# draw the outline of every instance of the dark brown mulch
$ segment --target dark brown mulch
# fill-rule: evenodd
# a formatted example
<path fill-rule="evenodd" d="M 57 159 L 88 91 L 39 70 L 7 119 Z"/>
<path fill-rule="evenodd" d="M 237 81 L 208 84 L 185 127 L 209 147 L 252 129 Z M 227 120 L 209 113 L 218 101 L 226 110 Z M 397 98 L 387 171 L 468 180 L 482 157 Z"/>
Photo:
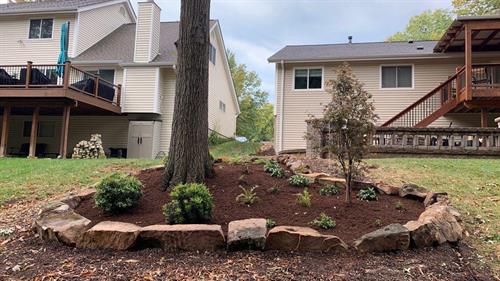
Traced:
<path fill-rule="evenodd" d="M 214 197 L 215 208 L 213 218 L 210 223 L 222 225 L 225 232 L 229 221 L 248 218 L 272 218 L 280 225 L 312 226 L 310 224 L 322 211 L 336 220 L 337 226 L 330 230 L 317 229 L 323 233 L 336 235 L 347 242 L 351 242 L 362 235 L 375 230 L 381 226 L 374 223 L 379 219 L 384 226 L 393 223 L 405 223 L 410 220 L 416 219 L 424 209 L 422 203 L 413 200 L 400 198 L 395 196 L 379 195 L 377 201 L 362 201 L 354 198 L 350 207 L 346 205 L 343 190 L 340 195 L 328 197 L 319 195 L 318 191 L 323 186 L 315 184 L 308 187 L 312 197 L 312 206 L 308 208 L 297 205 L 297 194 L 302 192 L 303 188 L 293 187 L 289 185 L 286 179 L 273 178 L 269 174 L 265 173 L 261 165 L 241 165 L 219 164 L 215 166 L 216 177 L 207 180 L 207 185 Z M 83 201 L 76 211 L 96 223 L 105 220 L 112 220 L 137 224 L 141 226 L 164 223 L 164 218 L 161 208 L 169 199 L 168 192 L 162 191 L 162 171 L 150 171 L 140 174 L 139 179 L 144 183 L 144 195 L 137 207 L 123 214 L 110 216 L 103 214 L 99 209 L 95 208 L 93 200 Z M 256 204 L 248 206 L 236 202 L 235 198 L 242 192 L 239 185 L 246 187 L 257 186 L 256 192 L 259 198 Z M 270 187 L 278 187 L 280 191 L 277 195 L 268 191 Z M 399 212 L 395 207 L 398 202 L 402 203 L 405 209 Z M 248 166 L 248 175 L 244 174 Z"/>

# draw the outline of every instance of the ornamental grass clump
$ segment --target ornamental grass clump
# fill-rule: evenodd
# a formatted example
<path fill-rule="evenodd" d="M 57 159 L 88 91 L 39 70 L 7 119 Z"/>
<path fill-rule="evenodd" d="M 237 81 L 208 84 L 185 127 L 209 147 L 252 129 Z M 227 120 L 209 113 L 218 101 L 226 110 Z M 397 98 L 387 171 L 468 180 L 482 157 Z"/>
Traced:
<path fill-rule="evenodd" d="M 134 177 L 130 176 L 126 176 L 118 173 L 114 173 L 103 179 L 96 187 L 96 191 L 94 198 L 96 206 L 107 213 L 120 213 L 136 205 L 143 194 L 141 190 L 142 189 L 142 185 L 140 181 Z"/>
<path fill-rule="evenodd" d="M 311 196 L 307 189 L 308 188 L 305 188 L 302 193 L 298 194 L 297 203 L 302 206 L 305 207 L 310 207 L 311 205 Z"/>
<path fill-rule="evenodd" d="M 245 188 L 240 186 L 243 192 L 236 197 L 236 201 L 243 204 L 250 205 L 254 204 L 255 202 L 259 200 L 259 198 L 256 193 L 255 190 L 257 188 L 256 186 L 251 188 Z"/>
<path fill-rule="evenodd" d="M 170 194 L 171 201 L 163 206 L 163 212 L 166 218 L 166 222 L 169 224 L 190 224 L 205 223 L 209 222 L 212 216 L 213 208 L 213 198 L 206 186 L 202 184 L 192 183 L 187 184 L 181 184 L 174 187 Z"/>

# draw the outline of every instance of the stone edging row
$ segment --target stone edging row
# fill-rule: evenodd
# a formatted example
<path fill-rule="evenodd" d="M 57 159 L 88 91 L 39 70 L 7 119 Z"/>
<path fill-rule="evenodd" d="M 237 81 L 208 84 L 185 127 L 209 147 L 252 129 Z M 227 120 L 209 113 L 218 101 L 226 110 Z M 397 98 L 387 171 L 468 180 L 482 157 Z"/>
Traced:
<path fill-rule="evenodd" d="M 350 247 L 343 241 L 334 235 L 324 235 L 309 227 L 285 226 L 278 226 L 267 231 L 266 220 L 262 218 L 247 219 L 229 222 L 227 240 L 220 225 L 195 224 L 187 225 L 153 225 L 141 227 L 134 224 L 111 221 L 103 221 L 90 228 L 91 221 L 74 211 L 81 201 L 91 198 L 95 192 L 93 188 L 49 204 L 42 209 L 35 220 L 33 229 L 43 241 L 56 241 L 69 246 L 81 248 L 124 250 L 155 247 L 170 251 L 210 251 L 218 249 L 238 250 L 245 249 L 335 253 L 345 251 Z M 381 192 L 425 201 L 426 209 L 416 221 L 410 221 L 404 225 L 392 224 L 362 236 L 354 242 L 354 248 L 361 252 L 381 252 L 407 249 L 411 247 L 426 247 L 461 240 L 465 231 L 461 225 L 460 214 L 450 205 L 446 195 L 429 192 L 422 188 L 414 185 L 405 185 L 400 188 L 394 186 L 369 183 L 359 183 L 374 186 Z M 341 179 L 330 177 L 320 173 L 306 174 L 311 180 L 327 183 L 342 183 Z"/>

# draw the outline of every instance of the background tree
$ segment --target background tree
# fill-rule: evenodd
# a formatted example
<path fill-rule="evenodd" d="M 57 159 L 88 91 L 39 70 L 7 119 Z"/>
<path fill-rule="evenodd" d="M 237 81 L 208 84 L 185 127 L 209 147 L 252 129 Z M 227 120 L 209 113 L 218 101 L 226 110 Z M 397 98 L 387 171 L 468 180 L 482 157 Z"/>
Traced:
<path fill-rule="evenodd" d="M 322 124 L 317 124 L 320 126 L 327 126 L 330 133 L 326 145 L 328 152 L 337 160 L 346 181 L 346 202 L 351 204 L 351 193 L 354 176 L 360 172 L 359 168 L 363 158 L 367 152 L 367 143 L 366 139 L 374 130 L 377 117 L 374 113 L 374 106 L 369 93 L 363 89 L 362 83 L 357 80 L 348 64 L 345 63 L 337 68 L 337 78 L 327 82 L 328 92 L 331 94 L 332 100 L 326 107 Z"/>
<path fill-rule="evenodd" d="M 452 0 L 453 9 L 451 11 L 447 9 L 437 9 L 433 11 L 429 10 L 425 11 L 418 15 L 411 17 L 404 31 L 398 32 L 388 38 L 387 41 L 427 40 L 439 40 L 451 23 L 455 15 L 464 16 L 476 16 L 494 14 L 500 14 L 500 0 Z"/>
<path fill-rule="evenodd" d="M 176 44 L 178 56 L 177 61 L 177 71 L 172 133 L 164 179 L 166 187 L 189 182 L 203 182 L 206 176 L 210 176 L 212 171 L 212 163 L 208 146 L 208 77 L 210 0 L 182 0 L 179 33 L 179 38 Z"/>
<path fill-rule="evenodd" d="M 238 64 L 234 53 L 228 50 L 228 60 L 240 107 L 241 112 L 237 120 L 237 124 L 236 135 L 243 136 L 252 141 L 260 141 L 269 140 L 273 138 L 274 118 L 274 109 L 272 104 L 268 102 L 269 94 L 261 89 L 262 84 L 261 80 L 255 71 L 248 71 L 246 64 Z"/>
<path fill-rule="evenodd" d="M 449 26 L 453 20 L 452 14 L 448 10 L 442 9 L 438 9 L 433 11 L 428 10 L 418 15 L 411 17 L 404 31 L 396 33 L 388 38 L 387 41 L 397 41 L 420 40 L 439 40 L 445 31 Z"/>

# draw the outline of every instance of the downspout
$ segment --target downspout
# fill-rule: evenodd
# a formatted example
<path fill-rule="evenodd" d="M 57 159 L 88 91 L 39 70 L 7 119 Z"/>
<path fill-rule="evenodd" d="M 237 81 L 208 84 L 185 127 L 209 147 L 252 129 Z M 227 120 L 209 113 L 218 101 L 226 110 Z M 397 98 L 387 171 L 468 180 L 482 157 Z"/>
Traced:
<path fill-rule="evenodd" d="M 281 66 L 282 70 L 281 79 L 281 87 L 280 106 L 280 140 L 279 151 L 280 153 L 283 149 L 283 121 L 284 117 L 283 119 L 284 112 L 283 114 L 284 106 L 284 99 L 285 79 L 285 71 L 284 62 L 285 61 L 281 60 Z"/>

